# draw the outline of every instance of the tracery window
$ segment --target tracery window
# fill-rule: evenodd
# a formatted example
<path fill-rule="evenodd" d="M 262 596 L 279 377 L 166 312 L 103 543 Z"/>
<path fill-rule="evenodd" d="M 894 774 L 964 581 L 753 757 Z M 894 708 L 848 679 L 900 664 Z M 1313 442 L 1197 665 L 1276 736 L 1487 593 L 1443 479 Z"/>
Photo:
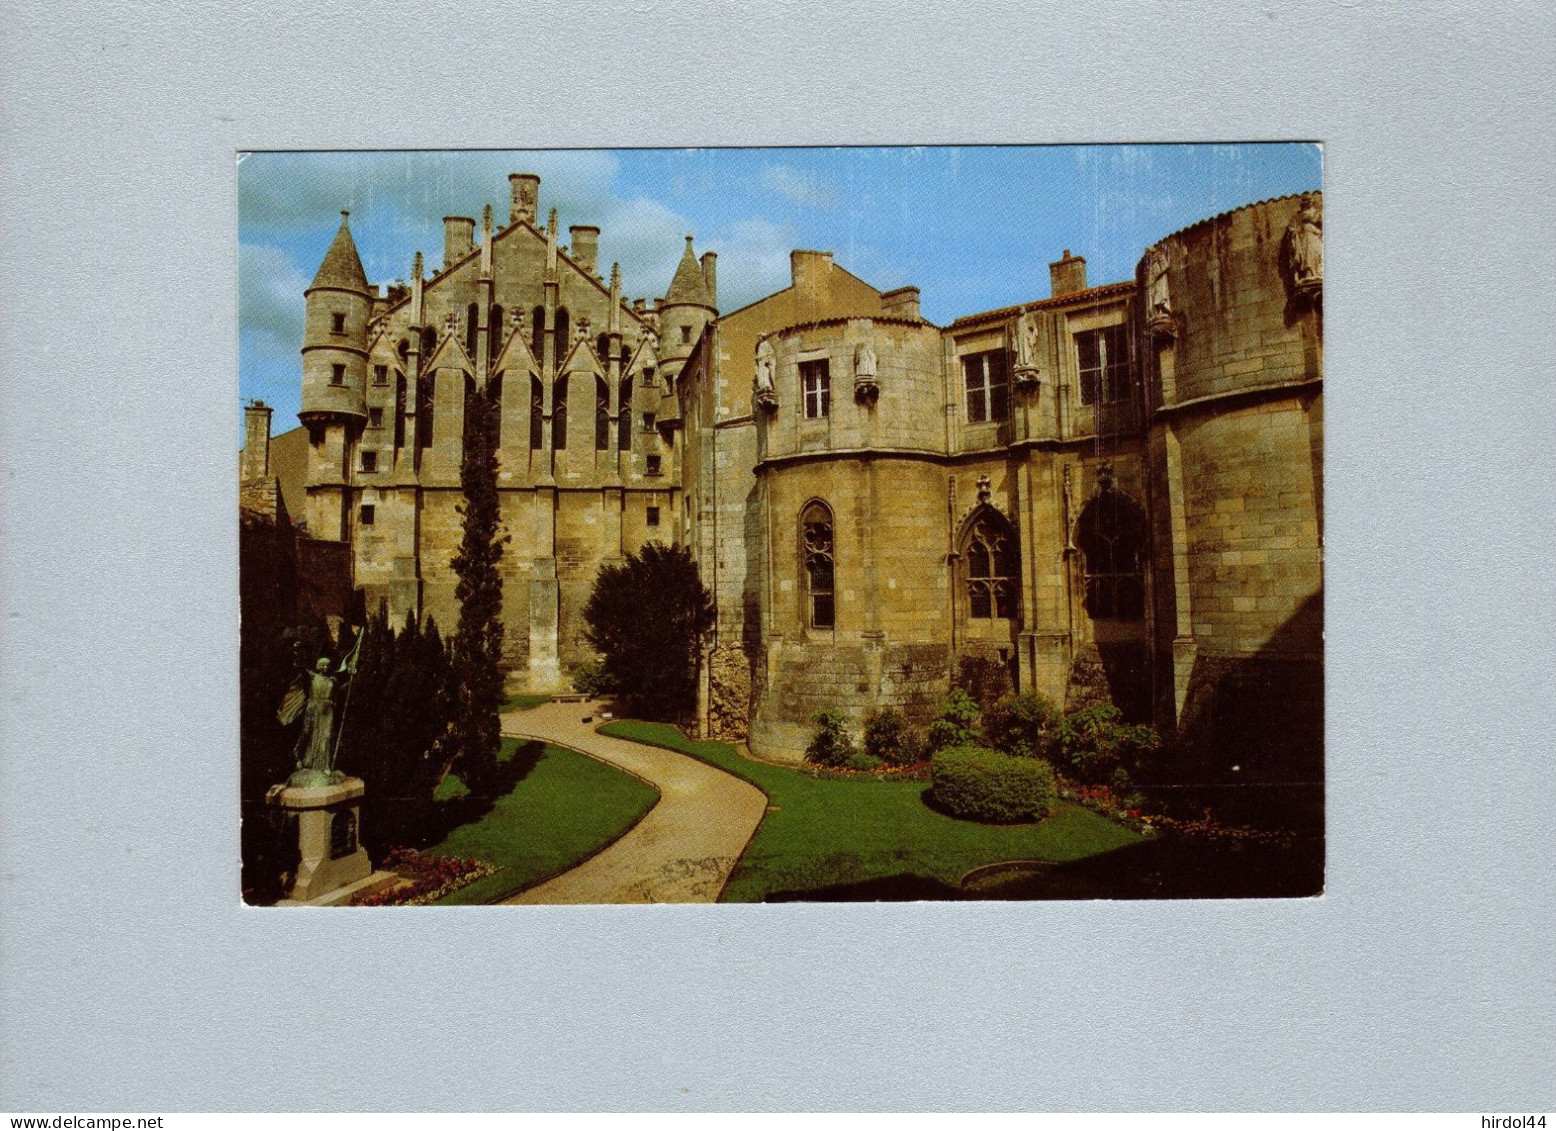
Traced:
<path fill-rule="evenodd" d="M 537 364 L 541 363 L 543 359 L 543 352 L 545 311 L 543 306 L 536 306 L 532 312 L 531 352 Z"/>
<path fill-rule="evenodd" d="M 1143 620 L 1145 611 L 1144 565 L 1147 544 L 1145 516 L 1138 503 L 1111 486 L 1105 489 L 1087 505 L 1077 523 L 1076 542 L 1084 554 L 1085 576 L 1085 608 L 1093 619 Z"/>
<path fill-rule="evenodd" d="M 476 359 L 479 329 L 479 307 L 477 303 L 472 303 L 467 306 L 465 334 L 465 348 L 467 354 L 472 360 Z"/>
<path fill-rule="evenodd" d="M 561 365 L 565 357 L 570 341 L 570 317 L 568 309 L 560 306 L 555 312 L 554 335 L 554 361 L 557 366 Z"/>
<path fill-rule="evenodd" d="M 501 347 L 505 313 L 501 305 L 494 304 L 490 307 L 488 326 L 488 363 L 494 362 Z"/>
<path fill-rule="evenodd" d="M 633 380 L 630 375 L 622 379 L 620 386 L 618 412 L 618 434 L 617 441 L 618 449 L 624 452 L 631 450 Z"/>
<path fill-rule="evenodd" d="M 496 451 L 500 449 L 502 440 L 502 397 L 503 373 L 498 373 L 489 380 L 486 393 L 491 409 L 487 417 L 489 450 Z"/>
<path fill-rule="evenodd" d="M 805 578 L 809 623 L 813 628 L 832 628 L 835 623 L 834 580 L 834 537 L 832 513 L 824 503 L 815 500 L 802 511 L 800 527 L 802 566 Z"/>
<path fill-rule="evenodd" d="M 968 617 L 975 619 L 1015 618 L 1016 600 L 1019 570 L 1019 556 L 1014 532 L 1001 515 L 987 509 L 972 524 L 967 533 L 964 552 L 968 598 Z"/>
<path fill-rule="evenodd" d="M 564 374 L 557 378 L 553 384 L 552 397 L 553 402 L 552 425 L 552 449 L 556 451 L 566 450 L 567 444 L 568 389 L 568 376 Z"/>
<path fill-rule="evenodd" d="M 532 450 L 539 450 L 543 447 L 544 437 L 544 389 L 540 378 L 531 376 L 530 415 L 530 446 Z"/>

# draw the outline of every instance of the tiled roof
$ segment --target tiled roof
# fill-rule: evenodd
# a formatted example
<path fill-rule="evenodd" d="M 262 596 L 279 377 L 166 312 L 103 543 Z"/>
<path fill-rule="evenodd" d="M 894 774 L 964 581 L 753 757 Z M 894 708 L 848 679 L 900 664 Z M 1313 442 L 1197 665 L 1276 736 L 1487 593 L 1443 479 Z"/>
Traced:
<path fill-rule="evenodd" d="M 965 316 L 952 322 L 946 329 L 956 330 L 986 323 L 1004 321 L 1028 311 L 1046 309 L 1105 299 L 1124 294 L 1134 289 L 1134 282 L 1119 282 L 1094 287 L 1064 295 Z"/>

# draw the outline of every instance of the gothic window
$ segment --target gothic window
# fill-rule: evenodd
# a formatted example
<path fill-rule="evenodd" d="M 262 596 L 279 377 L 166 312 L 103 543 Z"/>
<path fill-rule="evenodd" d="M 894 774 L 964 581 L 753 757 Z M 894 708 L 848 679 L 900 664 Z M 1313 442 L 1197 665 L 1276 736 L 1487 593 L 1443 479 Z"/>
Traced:
<path fill-rule="evenodd" d="M 396 374 L 395 427 L 395 436 L 394 443 L 396 448 L 403 448 L 405 443 L 406 385 L 406 379 L 403 373 Z"/>
<path fill-rule="evenodd" d="M 609 335 L 605 333 L 600 333 L 596 340 L 596 352 L 602 367 L 607 367 L 609 363 Z"/>
<path fill-rule="evenodd" d="M 1009 416 L 1009 380 L 1007 356 L 1005 350 L 995 350 L 964 356 L 962 360 L 964 375 L 967 420 L 971 423 L 1006 420 Z"/>
<path fill-rule="evenodd" d="M 435 330 L 431 326 L 423 328 L 421 332 L 421 358 L 424 367 L 430 361 L 435 350 L 437 342 L 437 338 Z"/>
<path fill-rule="evenodd" d="M 429 377 L 418 382 L 416 422 L 416 444 L 419 449 L 431 447 L 433 438 L 434 381 Z"/>
<path fill-rule="evenodd" d="M 568 348 L 570 329 L 570 319 L 568 309 L 562 306 L 555 311 L 554 340 L 554 355 L 556 364 L 560 366 Z"/>
<path fill-rule="evenodd" d="M 467 355 L 473 360 L 476 358 L 479 332 L 479 307 L 477 303 L 472 303 L 467 306 L 465 334 L 465 347 Z"/>
<path fill-rule="evenodd" d="M 970 526 L 964 544 L 968 598 L 968 616 L 973 619 L 1010 619 L 1015 617 L 1019 564 L 1015 533 L 1007 521 L 995 511 L 985 510 Z"/>
<path fill-rule="evenodd" d="M 623 378 L 620 387 L 618 411 L 618 434 L 617 441 L 618 449 L 624 452 L 631 450 L 631 435 L 633 380 L 628 376 Z"/>
<path fill-rule="evenodd" d="M 487 351 L 489 364 L 495 360 L 501 347 L 501 340 L 505 313 L 502 305 L 493 305 L 489 310 Z"/>
<path fill-rule="evenodd" d="M 497 451 L 501 445 L 502 421 L 502 397 L 503 373 L 498 373 L 489 380 L 485 394 L 492 409 L 488 415 L 488 442 L 490 450 Z"/>
<path fill-rule="evenodd" d="M 626 373 L 630 360 L 630 348 L 624 343 L 620 349 L 619 359 L 620 371 Z"/>
<path fill-rule="evenodd" d="M 832 513 L 823 502 L 816 501 L 807 505 L 801 516 L 801 563 L 805 578 L 807 609 L 810 627 L 831 629 L 835 623 L 834 584 L 834 543 Z"/>
<path fill-rule="evenodd" d="M 1117 489 L 1107 487 L 1088 504 L 1077 523 L 1076 542 L 1084 554 L 1085 576 L 1085 608 L 1093 619 L 1143 620 L 1145 613 L 1144 564 L 1147 544 L 1145 515 L 1138 504 Z"/>
<path fill-rule="evenodd" d="M 530 431 L 530 446 L 532 450 L 539 450 L 543 447 L 544 433 L 544 392 L 543 385 L 539 378 L 531 376 Z"/>
<path fill-rule="evenodd" d="M 407 361 L 410 345 L 408 338 L 401 338 L 398 344 L 397 350 L 402 362 Z"/>
<path fill-rule="evenodd" d="M 553 382 L 552 449 L 556 451 L 566 450 L 567 444 L 568 383 L 565 373 Z"/>
<path fill-rule="evenodd" d="M 1127 398 L 1130 373 L 1127 327 L 1120 325 L 1075 334 L 1082 405 L 1117 403 Z"/>
<path fill-rule="evenodd" d="M 818 360 L 801 362 L 800 367 L 804 409 L 804 413 L 807 418 L 823 418 L 829 416 L 830 406 L 830 387 L 829 366 L 827 358 Z"/>
<path fill-rule="evenodd" d="M 595 421 L 595 446 L 597 451 L 608 450 L 610 437 L 609 414 L 609 391 L 606 382 L 597 376 L 595 380 L 596 392 Z"/>
<path fill-rule="evenodd" d="M 543 356 L 543 347 L 545 314 L 544 307 L 536 306 L 532 312 L 531 352 L 537 364 L 541 363 Z"/>

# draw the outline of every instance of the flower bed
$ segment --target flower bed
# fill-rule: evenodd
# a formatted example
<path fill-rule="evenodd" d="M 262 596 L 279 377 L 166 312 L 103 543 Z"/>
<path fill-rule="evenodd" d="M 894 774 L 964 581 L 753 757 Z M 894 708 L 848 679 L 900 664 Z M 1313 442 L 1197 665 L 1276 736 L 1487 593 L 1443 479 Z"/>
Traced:
<path fill-rule="evenodd" d="M 798 767 L 799 772 L 814 778 L 828 780 L 930 781 L 930 761 L 924 761 L 902 766 L 883 765 L 869 770 L 857 770 L 840 767 L 824 767 L 808 764 Z"/>
<path fill-rule="evenodd" d="M 431 903 L 498 871 L 492 864 L 474 858 L 424 855 L 412 849 L 394 848 L 390 852 L 385 866 L 411 882 L 370 893 L 352 900 L 352 906 L 421 905 Z"/>
<path fill-rule="evenodd" d="M 1246 826 L 1227 826 L 1218 821 L 1205 809 L 1198 818 L 1186 819 L 1146 812 L 1142 807 L 1127 805 L 1110 787 L 1085 785 L 1061 778 L 1059 794 L 1062 798 L 1075 802 L 1148 836 L 1163 831 L 1200 839 L 1287 846 L 1293 842 L 1296 833 L 1287 829 L 1262 829 Z"/>

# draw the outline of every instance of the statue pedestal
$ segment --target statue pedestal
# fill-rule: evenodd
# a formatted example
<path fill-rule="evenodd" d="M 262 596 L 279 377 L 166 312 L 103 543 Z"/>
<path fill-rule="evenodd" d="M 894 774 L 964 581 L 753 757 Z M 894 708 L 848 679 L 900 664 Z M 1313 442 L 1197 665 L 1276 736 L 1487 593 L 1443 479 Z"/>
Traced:
<path fill-rule="evenodd" d="M 372 872 L 370 860 L 360 843 L 360 799 L 366 790 L 362 779 L 348 777 L 338 783 L 314 786 L 287 786 L 272 791 L 269 800 L 286 811 L 297 831 L 300 861 L 288 902 L 301 903 L 314 901 L 334 891 L 367 879 Z"/>

